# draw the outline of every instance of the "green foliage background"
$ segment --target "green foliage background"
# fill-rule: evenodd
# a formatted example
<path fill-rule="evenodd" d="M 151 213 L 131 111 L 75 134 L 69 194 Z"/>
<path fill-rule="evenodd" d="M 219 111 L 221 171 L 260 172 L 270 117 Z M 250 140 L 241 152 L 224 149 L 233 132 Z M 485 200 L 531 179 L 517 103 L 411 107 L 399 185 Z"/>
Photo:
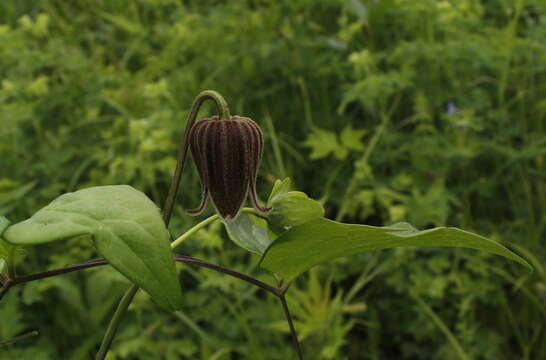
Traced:
<path fill-rule="evenodd" d="M 315 269 L 295 283 L 288 294 L 307 359 L 546 359 L 546 6 L 542 0 L 423 1 L 401 0 L 266 0 L 260 1 L 96 0 L 3 0 L 0 7 L 0 214 L 19 222 L 62 193 L 93 185 L 128 183 L 145 192 L 158 204 L 165 199 L 185 118 L 193 97 L 203 89 L 217 89 L 229 102 L 233 113 L 251 117 L 261 124 L 267 138 L 259 184 L 264 199 L 276 178 L 292 177 L 297 188 L 324 202 L 328 217 L 349 222 L 382 225 L 405 220 L 418 227 L 453 225 L 505 242 L 529 260 L 536 269 L 530 276 L 518 265 L 501 258 L 472 251 L 441 248 L 403 249 L 363 254 Z M 209 271 L 183 266 L 181 275 L 185 308 L 173 315 L 160 310 L 141 293 L 135 300 L 115 342 L 111 359 L 291 359 L 293 354 L 279 302 L 244 284 Z M 41 335 L 0 349 L 0 359 L 91 359 L 127 281 L 109 268 L 100 268 L 16 287 L 0 304 L 0 341 L 37 329 Z M 222 228 L 215 225 L 189 241 L 180 251 L 272 281 L 269 275 L 257 270 L 257 260 L 229 243 Z M 26 249 L 17 268 L 20 273 L 32 273 L 96 257 L 90 245 L 77 240 Z M 181 212 L 197 204 L 200 196 L 195 170 L 186 172 L 171 232 L 178 235 L 196 221 Z"/>

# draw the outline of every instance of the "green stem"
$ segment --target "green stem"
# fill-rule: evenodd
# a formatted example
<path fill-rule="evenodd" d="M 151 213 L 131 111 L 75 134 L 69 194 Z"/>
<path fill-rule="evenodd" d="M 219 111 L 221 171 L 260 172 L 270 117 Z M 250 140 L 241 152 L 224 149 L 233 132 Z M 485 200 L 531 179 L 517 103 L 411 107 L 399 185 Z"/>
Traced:
<path fill-rule="evenodd" d="M 197 224 L 179 237 L 170 244 L 171 248 L 173 249 L 177 247 L 193 235 L 203 228 L 216 221 L 221 218 L 217 215 L 213 215 Z M 260 216 L 260 214 L 253 208 L 243 208 L 240 212 L 247 213 L 251 213 Z"/>
<path fill-rule="evenodd" d="M 37 330 L 34 330 L 30 332 L 5 341 L 0 341 L 0 346 L 5 345 L 11 344 L 19 341 L 27 339 L 31 337 L 37 336 L 39 334 Z"/>
<path fill-rule="evenodd" d="M 117 330 L 122 317 L 124 315 L 132 300 L 139 288 L 137 285 L 133 284 L 129 290 L 125 293 L 119 304 L 110 323 L 102 341 L 100 348 L 96 356 L 95 360 L 101 360 L 105 359 L 107 353 L 110 347 Z"/>
<path fill-rule="evenodd" d="M 191 236 L 203 228 L 219 219 L 219 215 L 214 215 L 197 224 L 179 237 L 170 244 L 171 248 L 175 248 L 181 244 L 185 241 Z"/>

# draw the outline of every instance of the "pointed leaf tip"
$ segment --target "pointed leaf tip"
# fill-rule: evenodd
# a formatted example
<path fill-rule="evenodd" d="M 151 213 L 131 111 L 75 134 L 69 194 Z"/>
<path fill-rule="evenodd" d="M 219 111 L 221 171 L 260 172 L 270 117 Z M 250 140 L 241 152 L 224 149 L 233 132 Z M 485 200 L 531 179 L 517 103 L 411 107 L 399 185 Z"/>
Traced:
<path fill-rule="evenodd" d="M 481 236 L 460 229 L 443 227 L 420 231 L 406 223 L 400 223 L 385 227 L 351 224 L 344 224 L 321 218 L 289 229 L 276 239 L 268 249 L 261 262 L 262 267 L 281 276 L 288 283 L 292 281 L 302 273 L 314 266 L 341 257 L 351 255 L 361 252 L 399 247 L 420 246 L 439 246 L 462 247 L 479 250 L 499 255 L 520 263 L 532 271 L 532 267 L 522 258 L 499 243 Z"/>

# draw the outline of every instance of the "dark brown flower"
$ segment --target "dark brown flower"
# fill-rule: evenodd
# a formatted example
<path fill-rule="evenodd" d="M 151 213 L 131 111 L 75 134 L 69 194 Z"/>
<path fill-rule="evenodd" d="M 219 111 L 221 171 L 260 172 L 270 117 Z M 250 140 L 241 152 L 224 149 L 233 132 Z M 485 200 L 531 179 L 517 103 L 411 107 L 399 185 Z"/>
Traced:
<path fill-rule="evenodd" d="M 256 177 L 263 150 L 263 139 L 261 130 L 257 124 L 249 118 L 236 116 L 231 116 L 229 120 L 220 120 L 217 115 L 197 122 L 190 129 L 188 141 L 201 180 L 203 196 L 201 204 L 194 210 L 188 211 L 189 214 L 196 215 L 201 213 L 205 209 L 209 196 L 221 218 L 230 219 L 236 218 L 245 201 L 248 193 L 254 206 L 258 210 L 264 212 L 270 210 L 260 205 L 256 190 Z"/>

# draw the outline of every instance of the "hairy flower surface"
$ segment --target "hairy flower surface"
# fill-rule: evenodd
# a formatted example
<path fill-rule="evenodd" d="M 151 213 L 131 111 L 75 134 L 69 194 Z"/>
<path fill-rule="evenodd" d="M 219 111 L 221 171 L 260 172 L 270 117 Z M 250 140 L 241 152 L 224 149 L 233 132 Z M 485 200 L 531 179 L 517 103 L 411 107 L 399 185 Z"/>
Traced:
<path fill-rule="evenodd" d="M 205 208 L 210 197 L 219 215 L 225 219 L 236 219 L 249 193 L 253 206 L 258 210 L 264 212 L 270 210 L 260 205 L 256 190 L 256 177 L 263 150 L 263 136 L 260 128 L 252 119 L 245 117 L 231 116 L 229 120 L 220 120 L 217 115 L 195 123 L 190 130 L 188 138 L 191 152 L 201 180 L 203 196 L 201 204 L 194 210 L 188 211 L 189 214 L 196 215 L 201 213 Z"/>

